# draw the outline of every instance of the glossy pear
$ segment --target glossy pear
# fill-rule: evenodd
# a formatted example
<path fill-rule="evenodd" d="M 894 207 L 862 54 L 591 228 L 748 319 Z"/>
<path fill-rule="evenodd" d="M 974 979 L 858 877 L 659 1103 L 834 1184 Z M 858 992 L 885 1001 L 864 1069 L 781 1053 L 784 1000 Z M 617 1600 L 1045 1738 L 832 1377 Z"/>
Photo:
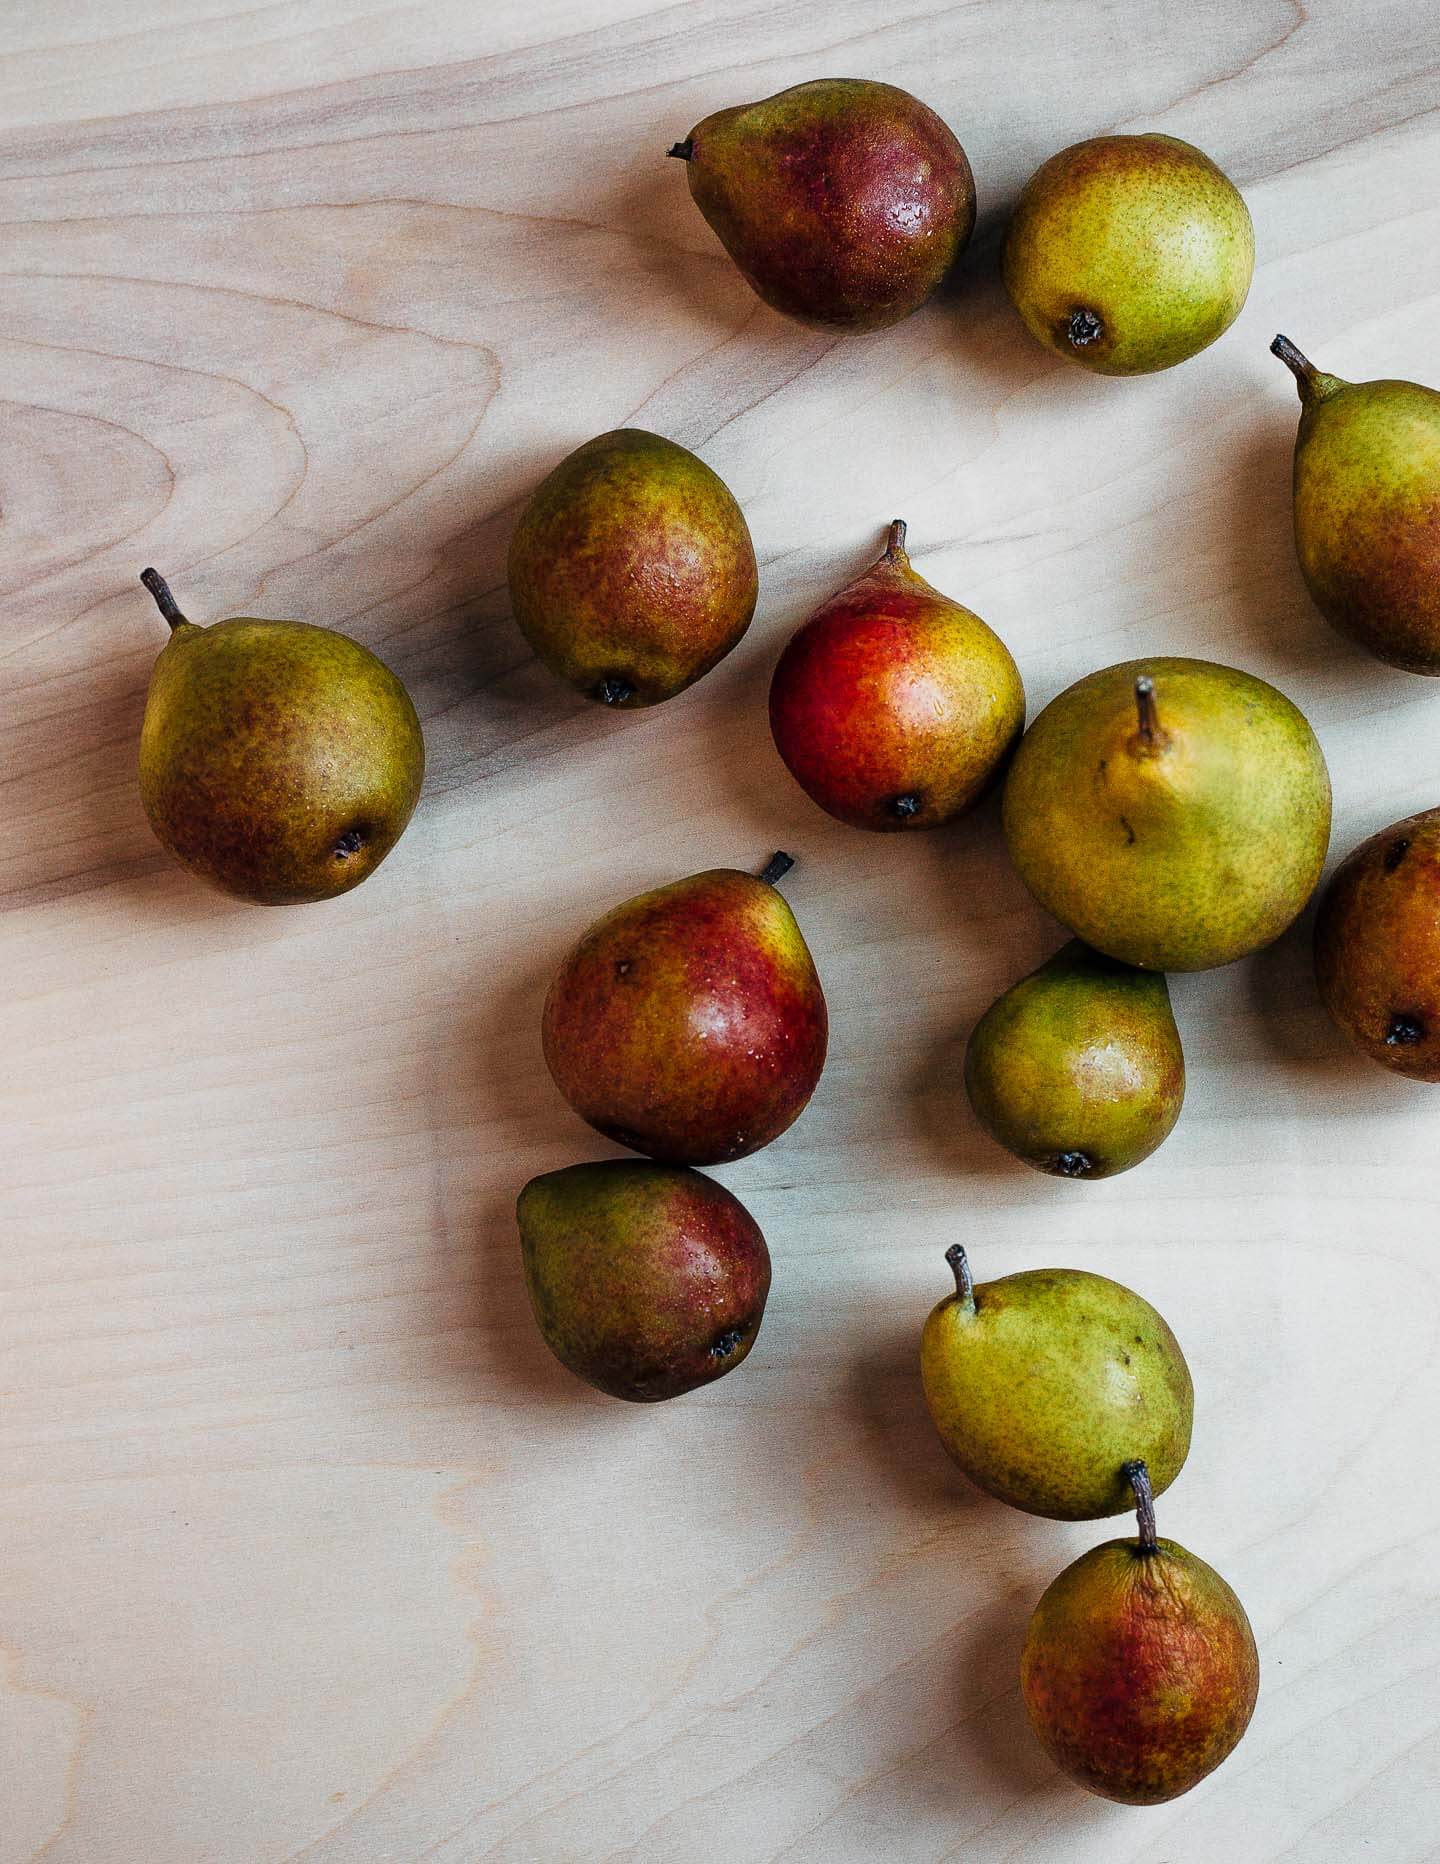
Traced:
<path fill-rule="evenodd" d="M 1021 1660 L 1021 1690 L 1032 1727 L 1055 1764 L 1080 1785 L 1102 1797 L 1128 1804 L 1155 1805 L 1187 1792 L 1225 1760 L 1248 1728 L 1260 1687 L 1258 1655 L 1248 1616 L 1232 1589 L 1208 1564 L 1172 1541 L 1157 1538 L 1150 1485 L 1143 1460 L 1128 1471 L 1137 1496 L 1138 1536 L 1106 1542 L 1078 1558 L 1046 1589 L 1030 1621 Z"/>
<path fill-rule="evenodd" d="M 715 1163 L 743 1156 L 768 1144 L 793 1123 L 810 1099 L 823 1068 L 829 1031 L 825 998 L 809 952 L 789 906 L 773 884 L 793 863 L 778 854 L 760 877 L 736 870 L 709 870 L 627 900 L 594 924 L 561 965 L 550 986 L 543 1013 L 544 1056 L 557 1086 L 578 1113 L 605 1136 L 655 1158 L 690 1164 Z"/>
<path fill-rule="evenodd" d="M 148 568 L 141 577 L 173 631 L 152 672 L 141 733 L 139 764 L 141 799 L 158 840 L 177 861 L 221 890 L 260 904 L 289 904 L 327 899 L 348 891 L 373 873 L 405 829 L 420 794 L 424 768 L 424 735 L 403 683 L 363 645 L 333 630 L 297 621 L 239 617 L 201 627 L 181 614 L 163 577 Z"/>
<path fill-rule="evenodd" d="M 884 555 L 857 579 L 818 609 L 790 641 L 776 668 L 770 691 L 770 724 L 777 749 L 800 785 L 826 812 L 856 827 L 887 830 L 934 827 L 967 809 L 995 778 L 1024 727 L 1024 690 L 1009 650 L 976 614 L 936 590 L 913 569 L 905 549 L 906 524 L 893 521 Z"/>
<path fill-rule="evenodd" d="M 957 1286 L 927 1318 L 921 1340 L 921 1375 L 928 1407 L 946 1451 L 979 1488 L 1016 1508 L 1053 1519 L 1092 1519 L 1124 1512 L 1131 1496 L 1124 1465 L 1142 1453 L 1153 1472 L 1157 1493 L 1170 1484 L 1185 1462 L 1191 1436 L 1193 1393 L 1190 1371 L 1172 1331 L 1151 1305 L 1126 1287 L 1090 1272 L 1061 1269 L 1026 1271 L 975 1286 L 964 1249 L 957 1243 L 946 1252 Z"/>

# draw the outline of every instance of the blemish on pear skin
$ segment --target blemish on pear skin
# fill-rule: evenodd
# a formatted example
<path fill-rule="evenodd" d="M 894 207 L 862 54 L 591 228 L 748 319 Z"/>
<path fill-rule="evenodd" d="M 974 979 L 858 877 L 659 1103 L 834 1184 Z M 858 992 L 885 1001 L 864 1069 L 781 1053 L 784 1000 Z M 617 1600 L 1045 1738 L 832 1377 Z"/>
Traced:
<path fill-rule="evenodd" d="M 1393 873 L 1404 859 L 1411 845 L 1408 838 L 1402 837 L 1393 842 L 1387 850 L 1383 860 L 1384 872 Z"/>

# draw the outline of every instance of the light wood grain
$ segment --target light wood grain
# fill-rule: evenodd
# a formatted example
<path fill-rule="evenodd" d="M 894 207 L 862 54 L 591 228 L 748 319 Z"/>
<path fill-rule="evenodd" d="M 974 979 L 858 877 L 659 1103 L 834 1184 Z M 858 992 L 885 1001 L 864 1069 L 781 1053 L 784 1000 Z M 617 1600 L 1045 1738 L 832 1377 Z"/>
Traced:
<path fill-rule="evenodd" d="M 1440 796 L 1440 688 L 1373 664 L 1326 633 L 1302 592 L 1287 536 L 1294 391 L 1265 346 L 1281 326 L 1334 371 L 1440 379 L 1440 13 L 1399 0 L 1139 0 L 653 5 L 647 0 L 23 2 L 0 10 L 0 652 L 0 1116 L 0 1860 L 69 1864 L 807 1861 L 1396 1864 L 1440 1856 L 1438 1090 L 1404 1084 L 1346 1056 L 1312 997 L 1304 926 L 1252 963 L 1176 982 L 1191 1094 L 1175 1137 L 1140 1171 L 1096 1186 L 1055 1185 L 1012 1165 L 975 1130 L 957 1083 L 963 1035 L 994 994 L 1058 940 L 1006 867 L 993 812 L 928 839 L 857 835 L 813 811 L 770 750 L 762 696 L 779 643 L 904 514 L 920 569 L 1001 630 L 1038 705 L 1092 665 L 1150 650 L 1210 654 L 1274 678 L 1315 721 L 1337 784 L 1336 848 Z M 538 1003 L 557 955 L 594 913 L 643 885 L 780 847 L 801 857 L 788 887 L 829 988 L 833 1055 L 813 1107 L 781 1143 L 721 1173 L 767 1229 L 777 1278 L 760 1345 L 737 1377 L 654 1411 L 602 1401 L 550 1361 L 527 1315 L 512 1226 L 513 1195 L 531 1173 L 605 1151 L 559 1102 L 538 1054 Z M 933 1443 L 917 1391 L 915 1336 L 959 1235 L 981 1273 L 1079 1263 L 1136 1285 L 1173 1321 L 1197 1375 L 1197 1438 L 1161 1526 L 1222 1568 L 1249 1604 L 1265 1665 L 1253 1731 L 1221 1774 L 1169 1809 L 1110 1808 L 1061 1782 L 1029 1740 L 1015 1682 L 1018 1638 L 1034 1598 L 1067 1558 L 1111 1530 L 1032 1522 L 972 1494 Z M 428 792 L 408 837 L 373 881 L 335 905 L 269 912 L 224 902 L 166 864 L 141 817 L 132 763 L 157 621 L 135 575 L 155 561 L 197 617 L 256 611 L 340 624 L 384 654 L 413 686 L 430 741 Z M 665 147 L 710 108 L 837 72 L 909 85 L 957 128 L 980 180 L 982 231 L 959 290 L 878 339 L 808 335 L 758 306 L 694 212 Z M 700 449 L 745 503 L 763 565 L 761 611 L 743 646 L 699 687 L 653 714 L 599 715 L 539 671 L 508 620 L 502 558 L 518 500 L 571 445 L 631 421 Z M 1247 190 L 1261 263 L 1240 323 L 1199 361 L 1131 384 L 1089 379 L 1028 342 L 995 280 L 995 231 L 1024 176 L 1053 148 L 1104 127 L 1155 127 L 1201 142 Z"/>

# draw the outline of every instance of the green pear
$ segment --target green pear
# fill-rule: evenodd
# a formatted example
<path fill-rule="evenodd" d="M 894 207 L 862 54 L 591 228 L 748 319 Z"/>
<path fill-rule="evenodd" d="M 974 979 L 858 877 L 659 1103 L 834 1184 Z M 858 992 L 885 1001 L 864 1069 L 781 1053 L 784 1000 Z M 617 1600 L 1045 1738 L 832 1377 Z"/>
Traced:
<path fill-rule="evenodd" d="M 520 517 L 509 548 L 508 581 L 516 622 L 542 663 L 591 700 L 613 707 L 643 707 L 662 702 L 693 684 L 730 652 L 749 626 L 757 600 L 758 574 L 751 537 L 741 509 L 723 481 L 695 454 L 663 437 L 635 428 L 601 434 L 566 456 L 539 485 Z"/>
<path fill-rule="evenodd" d="M 1382 379 L 1352 384 L 1316 369 L 1286 336 L 1277 336 L 1270 348 L 1295 374 L 1302 406 L 1293 467 L 1294 538 L 1301 569 L 1315 604 L 1335 629 L 1390 665 L 1421 674 L 1440 675 L 1440 392 L 1411 381 Z"/>
<path fill-rule="evenodd" d="M 790 1126 L 810 1100 L 823 1066 L 828 1038 L 827 1006 L 814 963 L 791 909 L 774 885 L 794 863 L 778 853 L 760 876 L 729 869 L 708 870 L 626 900 L 595 922 L 561 964 L 546 995 L 542 1033 L 545 1058 L 555 1083 L 580 1116 L 609 1138 L 656 1158 L 687 1164 L 717 1163 L 741 1157 L 770 1143 Z"/>
<path fill-rule="evenodd" d="M 424 735 L 403 683 L 364 646 L 333 630 L 296 621 L 239 617 L 200 627 L 179 611 L 163 576 L 148 568 L 141 577 L 173 631 L 152 672 L 141 733 L 139 767 L 142 802 L 159 841 L 186 868 L 226 892 L 260 903 L 285 904 L 328 899 L 352 889 L 374 871 L 405 829 L 419 797 L 424 769 Z"/>
<path fill-rule="evenodd" d="M 1155 1805 L 1174 1799 L 1194 1787 L 1231 1753 L 1249 1726 L 1259 1690 L 1259 1661 L 1252 1629 L 1240 1600 L 1215 1569 L 1173 1541 L 1157 1538 L 1150 1480 L 1143 1460 L 1126 1471 L 1137 1495 L 1137 1538 L 1110 1540 L 1082 1555 L 1062 1572 L 1042 1596 L 1027 1630 L 1020 1666 L 1021 1693 L 1035 1734 L 1057 1765 L 1078 1784 L 1101 1797 L 1128 1804 Z"/>
<path fill-rule="evenodd" d="M 685 161 L 691 196 L 746 280 L 768 305 L 807 324 L 850 331 L 878 330 L 908 315 L 935 292 L 969 241 L 976 210 L 973 176 L 963 148 L 944 122 L 914 96 L 889 84 L 863 79 L 821 79 L 794 86 L 759 102 L 723 109 L 703 119 L 669 154 Z"/>
<path fill-rule="evenodd" d="M 976 1116 L 998 1142 L 1035 1169 L 1068 1178 L 1104 1178 L 1138 1165 L 1164 1141 L 1178 1119 L 1185 1090 L 1184 1060 L 1165 975 L 1128 966 L 1098 954 L 1078 940 L 1069 943 L 1043 965 L 1004 993 L 977 1023 L 966 1048 L 966 1089 Z"/>
<path fill-rule="evenodd" d="M 1059 1269 L 1022 1272 L 975 1286 L 964 1249 L 956 1243 L 946 1252 L 957 1286 L 931 1313 L 921 1336 L 922 1384 L 933 1421 L 948 1454 L 980 1489 L 1018 1509 L 1052 1519 L 1094 1519 L 1125 1511 L 1131 1495 L 1124 1465 L 1141 1455 L 1149 1465 L 1158 1492 L 1169 1486 L 1185 1462 L 1191 1437 L 1193 1393 L 1190 1371 L 1171 1329 L 1149 1303 L 1122 1285 L 1088 1272 Z"/>
<path fill-rule="evenodd" d="M 1365 841 L 1345 858 L 1326 885 L 1313 928 L 1315 971 L 1321 998 L 1335 1023 L 1361 1052 L 1392 1071 L 1416 1080 L 1440 1082 L 1440 813 L 1434 807 L 1393 824 Z"/>
<path fill-rule="evenodd" d="M 1005 285 L 1026 326 L 1046 347 L 1101 374 L 1132 375 L 1171 367 L 1207 347 L 1229 327 L 1244 305 L 1254 271 L 1254 229 L 1242 195 L 1208 156 L 1170 135 L 1148 134 L 1099 136 L 1065 149 L 1045 162 L 1026 185 L 1013 212 L 1002 255 Z"/>
<path fill-rule="evenodd" d="M 526 1284 L 539 1328 L 556 1358 L 579 1376 L 611 1396 L 645 1402 L 671 1398 L 732 1372 L 747 1357 L 758 1332 L 770 1284 L 771 1264 L 763 1234 L 743 1205 L 722 1185 L 686 1168 L 636 1161 L 609 1161 L 570 1167 L 535 1178 L 521 1192 L 517 1209 Z"/>
<path fill-rule="evenodd" d="M 1302 911 L 1320 879 L 1330 833 L 1331 791 L 1323 754 L 1304 715 L 1280 691 L 1248 673 L 1214 663 L 1176 657 L 1130 661 L 1094 672 L 1062 692 L 1033 722 L 1011 764 L 1001 807 L 1005 837 L 1018 873 L 1037 900 L 1094 949 L 1135 966 L 1165 971 L 1190 971 L 1225 964 L 1275 940 Z"/>

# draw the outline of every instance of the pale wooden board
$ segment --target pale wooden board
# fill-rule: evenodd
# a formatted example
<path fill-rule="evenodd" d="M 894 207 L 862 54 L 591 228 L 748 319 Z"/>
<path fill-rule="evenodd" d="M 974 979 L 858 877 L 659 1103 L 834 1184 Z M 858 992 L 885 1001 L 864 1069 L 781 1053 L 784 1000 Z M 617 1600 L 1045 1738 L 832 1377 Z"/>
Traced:
<path fill-rule="evenodd" d="M 1328 635 L 1307 603 L 1289 550 L 1287 476 L 1296 399 L 1265 345 L 1281 326 L 1335 371 L 1440 379 L 1440 14 L 1401 0 L 648 5 L 646 0 L 291 0 L 15 0 L 0 11 L 0 551 L 3 555 L 0 1289 L 0 1859 L 103 1864 L 819 1860 L 1389 1864 L 1440 1856 L 1437 1286 L 1440 1094 L 1348 1059 L 1312 997 L 1304 926 L 1259 960 L 1176 984 L 1192 1086 L 1177 1134 L 1147 1167 L 1105 1185 L 1061 1186 L 1014 1167 L 976 1132 L 957 1086 L 962 1037 L 988 1000 L 1059 938 L 1007 869 L 993 813 L 930 839 L 871 838 L 829 823 L 792 787 L 769 747 L 762 698 L 779 643 L 904 514 L 921 569 L 1005 634 L 1037 705 L 1092 665 L 1146 651 L 1201 652 L 1273 677 L 1310 712 L 1337 781 L 1337 847 L 1440 796 L 1440 687 L 1380 668 Z M 692 1400 L 647 1410 L 602 1401 L 547 1358 L 524 1304 L 510 1207 L 532 1172 L 605 1152 L 558 1100 L 538 1055 L 538 1003 L 557 955 L 594 913 L 643 885 L 780 847 L 833 1006 L 833 1055 L 812 1109 L 781 1143 L 720 1174 L 756 1211 L 777 1262 L 770 1315 L 745 1370 Z M 915 1339 L 958 1235 L 981 1273 L 1081 1263 L 1141 1288 L 1183 1337 L 1199 1387 L 1195 1448 L 1161 1525 L 1222 1568 L 1249 1604 L 1264 1654 L 1262 1702 L 1244 1748 L 1192 1797 L 1152 1813 L 1105 1806 L 1059 1780 L 1026 1732 L 1014 1671 L 1024 1617 L 1058 1567 L 1111 1529 L 1029 1521 L 971 1494 L 933 1443 L 916 1388 Z M 165 864 L 140 814 L 134 744 L 159 624 L 134 577 L 153 560 L 198 617 L 257 611 L 340 624 L 388 656 L 416 691 L 431 749 L 426 798 L 406 840 L 373 882 L 337 905 L 268 912 L 224 902 Z M 664 148 L 710 108 L 830 73 L 887 77 L 924 95 L 962 135 L 980 178 L 981 236 L 957 294 L 875 340 L 815 337 L 759 308 L 700 221 Z M 502 556 L 518 500 L 572 444 L 629 421 L 698 447 L 745 503 L 764 568 L 761 612 L 742 648 L 695 691 L 654 713 L 604 717 L 538 671 L 508 620 Z M 1160 379 L 1105 383 L 1047 358 L 1018 328 L 995 280 L 995 232 L 1024 175 L 1055 147 L 1103 127 L 1155 127 L 1201 142 L 1247 190 L 1261 257 L 1249 308 L 1217 349 Z"/>

